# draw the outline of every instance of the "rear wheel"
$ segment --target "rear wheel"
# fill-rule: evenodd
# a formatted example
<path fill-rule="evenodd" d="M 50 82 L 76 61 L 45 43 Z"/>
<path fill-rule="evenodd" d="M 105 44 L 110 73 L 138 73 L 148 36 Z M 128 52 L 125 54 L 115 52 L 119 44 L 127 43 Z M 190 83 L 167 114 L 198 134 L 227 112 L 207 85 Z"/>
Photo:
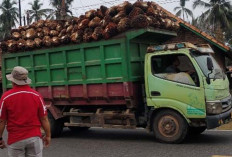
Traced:
<path fill-rule="evenodd" d="M 63 129 L 63 123 L 60 119 L 56 120 L 54 118 L 50 112 L 48 112 L 48 117 L 50 125 L 51 133 L 51 137 L 53 138 L 61 136 Z"/>
<path fill-rule="evenodd" d="M 189 127 L 189 135 L 198 135 L 202 133 L 206 130 L 206 127 Z"/>
<path fill-rule="evenodd" d="M 164 110 L 159 112 L 154 116 L 153 123 L 153 129 L 155 136 L 160 142 L 169 143 L 181 143 L 185 138 L 187 134 L 188 130 L 188 125 L 185 119 L 180 115 L 174 111 L 170 110 Z"/>
<path fill-rule="evenodd" d="M 91 127 L 68 127 L 71 131 L 76 132 L 86 131 Z"/>

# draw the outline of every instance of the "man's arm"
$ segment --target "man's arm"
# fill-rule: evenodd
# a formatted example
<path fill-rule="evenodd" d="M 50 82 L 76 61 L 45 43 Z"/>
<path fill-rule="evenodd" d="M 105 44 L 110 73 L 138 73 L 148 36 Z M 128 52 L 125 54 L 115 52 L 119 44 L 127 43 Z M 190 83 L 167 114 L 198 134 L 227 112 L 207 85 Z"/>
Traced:
<path fill-rule="evenodd" d="M 43 140 L 45 147 L 48 147 L 50 145 L 51 139 L 50 123 L 49 123 L 47 114 L 47 110 L 43 99 L 41 95 L 39 98 L 39 108 L 38 112 L 39 117 L 42 127 L 43 128 L 45 132 L 45 137 L 44 135 Z"/>
<path fill-rule="evenodd" d="M 6 106 L 7 106 L 6 102 L 4 102 L 3 98 L 5 97 L 3 96 L 2 95 L 0 102 L 0 147 L 1 149 L 6 148 L 6 146 L 4 140 L 2 139 L 3 133 L 4 132 L 7 120 L 7 111 Z"/>
<path fill-rule="evenodd" d="M 44 116 L 40 118 L 41 123 L 42 127 L 43 128 L 45 132 L 45 136 L 43 138 L 44 144 L 45 142 L 45 147 L 48 147 L 50 145 L 51 137 L 50 124 L 48 120 L 48 117 L 46 116 Z"/>
<path fill-rule="evenodd" d="M 2 119 L 0 119 L 0 148 L 2 149 L 6 147 L 4 140 L 2 139 L 3 133 L 5 129 L 6 121 Z"/>

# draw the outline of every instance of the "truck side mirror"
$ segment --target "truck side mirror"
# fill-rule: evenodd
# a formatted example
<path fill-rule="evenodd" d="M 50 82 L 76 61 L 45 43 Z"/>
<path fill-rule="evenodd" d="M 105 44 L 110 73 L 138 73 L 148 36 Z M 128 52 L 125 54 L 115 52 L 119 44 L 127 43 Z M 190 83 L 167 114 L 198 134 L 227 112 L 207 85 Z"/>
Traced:
<path fill-rule="evenodd" d="M 208 72 L 208 75 L 206 79 L 207 84 L 210 84 L 210 80 L 209 75 L 212 74 L 214 67 L 213 66 L 213 62 L 211 58 L 209 57 L 207 57 L 207 67 L 210 72 L 209 74 Z"/>
<path fill-rule="evenodd" d="M 214 67 L 213 66 L 213 62 L 211 58 L 209 57 L 207 57 L 207 67 L 209 71 L 212 71 Z"/>

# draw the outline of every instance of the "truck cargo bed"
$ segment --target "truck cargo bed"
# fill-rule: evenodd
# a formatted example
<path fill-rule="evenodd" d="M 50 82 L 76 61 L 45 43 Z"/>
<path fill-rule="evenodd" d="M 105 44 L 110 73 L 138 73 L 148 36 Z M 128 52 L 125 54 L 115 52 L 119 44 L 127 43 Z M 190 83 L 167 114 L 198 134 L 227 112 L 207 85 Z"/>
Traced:
<path fill-rule="evenodd" d="M 2 74 L 3 76 L 11 72 L 13 68 L 18 65 L 27 68 L 29 72 L 29 76 L 32 80 L 32 87 L 42 94 L 48 104 L 52 102 L 55 105 L 75 105 L 79 106 L 88 105 L 125 105 L 128 107 L 135 107 L 138 102 L 136 99 L 140 99 L 142 97 L 141 90 L 142 83 L 144 82 L 144 58 L 148 45 L 162 42 L 173 36 L 176 36 L 176 33 L 168 31 L 147 28 L 143 29 L 133 30 L 119 35 L 109 40 L 104 40 L 96 42 L 62 46 L 46 49 L 16 53 L 11 53 L 3 54 L 2 65 Z M 3 90 L 6 90 L 11 87 L 11 83 L 4 77 L 3 80 Z"/>

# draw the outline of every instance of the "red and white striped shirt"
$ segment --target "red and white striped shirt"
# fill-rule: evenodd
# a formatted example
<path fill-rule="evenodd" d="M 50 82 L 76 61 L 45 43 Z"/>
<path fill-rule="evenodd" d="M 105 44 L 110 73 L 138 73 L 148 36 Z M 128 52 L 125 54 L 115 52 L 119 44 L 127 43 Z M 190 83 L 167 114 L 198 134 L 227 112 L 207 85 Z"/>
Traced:
<path fill-rule="evenodd" d="M 21 86 L 15 85 L 12 89 L 4 93 L 0 101 L 0 118 L 7 121 L 8 141 L 9 145 L 18 141 L 32 137 L 38 136 L 41 137 L 41 133 L 40 128 L 41 127 L 40 118 L 47 115 L 46 106 L 45 108 L 44 102 L 40 94 L 34 90 L 32 89 L 27 85 Z"/>

